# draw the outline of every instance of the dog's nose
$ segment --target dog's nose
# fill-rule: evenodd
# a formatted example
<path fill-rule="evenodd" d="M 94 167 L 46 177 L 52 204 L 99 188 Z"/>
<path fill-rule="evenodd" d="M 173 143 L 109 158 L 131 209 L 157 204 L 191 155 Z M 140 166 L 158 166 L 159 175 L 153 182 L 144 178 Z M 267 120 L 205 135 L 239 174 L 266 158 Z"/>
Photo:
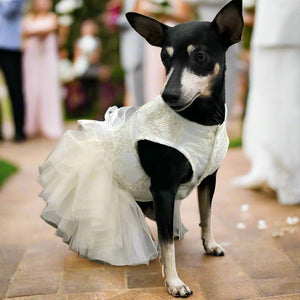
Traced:
<path fill-rule="evenodd" d="M 176 104 L 178 102 L 179 98 L 178 94 L 172 93 L 164 93 L 163 92 L 162 97 L 166 103 L 171 104 L 169 105 Z"/>

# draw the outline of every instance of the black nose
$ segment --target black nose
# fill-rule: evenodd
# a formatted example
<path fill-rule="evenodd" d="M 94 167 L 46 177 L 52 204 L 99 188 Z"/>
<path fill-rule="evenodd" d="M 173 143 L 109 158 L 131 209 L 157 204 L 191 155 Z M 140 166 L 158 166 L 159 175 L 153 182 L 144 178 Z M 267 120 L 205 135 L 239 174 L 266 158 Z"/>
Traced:
<path fill-rule="evenodd" d="M 179 95 L 174 93 L 164 93 L 163 92 L 162 97 L 166 103 L 171 104 L 169 105 L 173 105 L 177 103 L 179 99 Z"/>

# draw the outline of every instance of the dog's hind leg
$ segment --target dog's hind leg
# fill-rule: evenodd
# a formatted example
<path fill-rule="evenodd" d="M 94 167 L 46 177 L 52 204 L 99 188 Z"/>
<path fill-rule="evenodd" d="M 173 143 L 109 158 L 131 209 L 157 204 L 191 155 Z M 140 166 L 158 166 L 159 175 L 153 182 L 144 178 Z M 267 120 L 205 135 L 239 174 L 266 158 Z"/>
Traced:
<path fill-rule="evenodd" d="M 202 234 L 203 245 L 205 250 L 207 254 L 217 256 L 223 256 L 225 252 L 223 248 L 215 241 L 212 233 L 211 224 L 211 208 L 212 200 L 215 188 L 216 180 L 216 171 L 215 173 L 205 178 L 198 187 L 198 199 L 200 215 L 201 222 Z"/>

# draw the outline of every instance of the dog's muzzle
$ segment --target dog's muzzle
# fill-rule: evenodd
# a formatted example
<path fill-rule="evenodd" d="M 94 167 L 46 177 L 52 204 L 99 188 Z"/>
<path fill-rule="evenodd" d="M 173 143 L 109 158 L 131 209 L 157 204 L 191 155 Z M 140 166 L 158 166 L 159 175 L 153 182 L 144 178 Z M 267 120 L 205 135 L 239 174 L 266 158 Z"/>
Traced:
<path fill-rule="evenodd" d="M 183 102 L 177 94 L 165 93 L 164 94 L 163 92 L 162 97 L 166 104 L 170 107 L 175 111 L 178 112 L 182 111 L 191 105 L 193 101 L 187 102 Z"/>

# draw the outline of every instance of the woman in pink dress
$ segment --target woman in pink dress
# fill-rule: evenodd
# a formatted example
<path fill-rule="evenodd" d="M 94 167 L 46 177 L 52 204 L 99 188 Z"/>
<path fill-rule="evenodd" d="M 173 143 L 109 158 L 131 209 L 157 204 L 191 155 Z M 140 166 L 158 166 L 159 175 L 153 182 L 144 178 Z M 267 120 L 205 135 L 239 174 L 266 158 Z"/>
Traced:
<path fill-rule="evenodd" d="M 57 19 L 55 14 L 51 12 L 52 1 L 48 0 L 34 0 L 32 11 L 25 17 L 23 29 L 24 41 L 24 52 L 23 67 L 25 86 L 24 85 L 26 106 L 25 130 L 27 135 L 33 137 L 40 133 L 49 138 L 59 138 L 63 131 L 63 126 L 62 107 L 58 74 L 58 59 L 57 38 L 56 34 L 57 26 Z"/>

